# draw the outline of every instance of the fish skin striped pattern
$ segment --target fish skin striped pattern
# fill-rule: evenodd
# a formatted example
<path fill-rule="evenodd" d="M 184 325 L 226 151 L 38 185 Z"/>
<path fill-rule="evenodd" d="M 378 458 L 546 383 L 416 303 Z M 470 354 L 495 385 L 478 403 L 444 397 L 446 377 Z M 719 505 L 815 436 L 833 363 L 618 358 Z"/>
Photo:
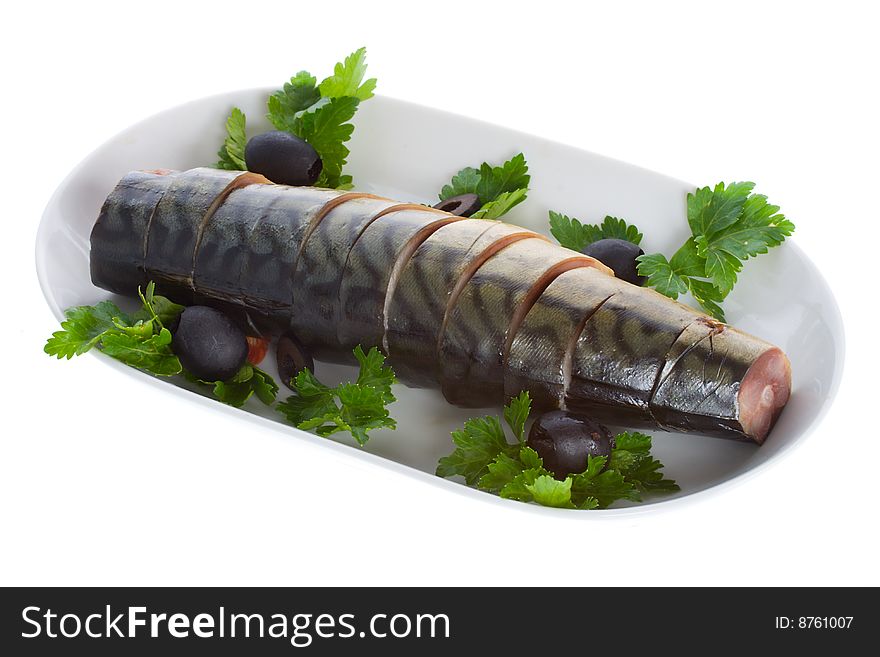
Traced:
<path fill-rule="evenodd" d="M 612 424 L 688 432 L 763 443 L 791 393 L 791 367 L 784 353 L 771 344 L 721 323 L 652 291 L 613 278 L 609 269 L 594 259 L 553 244 L 532 231 L 495 221 L 463 218 L 431 208 L 355 192 L 275 185 L 255 174 L 202 169 L 179 172 L 131 172 L 122 179 L 105 201 L 91 235 L 91 276 L 97 286 L 129 296 L 149 280 L 156 281 L 160 292 L 179 302 L 211 305 L 230 313 L 251 334 L 269 336 L 293 330 L 322 359 L 346 362 L 354 345 L 382 348 L 405 384 L 440 388 L 450 402 L 464 406 L 498 405 L 522 390 L 528 390 L 540 409 L 564 408 Z"/>

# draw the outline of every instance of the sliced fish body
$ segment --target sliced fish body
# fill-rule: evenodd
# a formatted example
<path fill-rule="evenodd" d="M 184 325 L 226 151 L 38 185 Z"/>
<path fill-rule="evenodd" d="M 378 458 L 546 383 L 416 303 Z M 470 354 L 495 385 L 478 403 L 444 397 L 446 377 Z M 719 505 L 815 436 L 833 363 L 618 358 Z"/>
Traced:
<path fill-rule="evenodd" d="M 249 314 L 253 322 L 260 331 L 270 333 L 283 332 L 289 325 L 292 313 L 291 304 L 294 295 L 293 284 L 293 274 L 304 236 L 315 217 L 329 210 L 328 204 L 344 196 L 344 192 L 308 187 L 301 188 L 278 186 L 277 195 L 254 225 L 245 244 L 245 256 L 240 275 L 240 285 L 242 301 L 250 310 Z"/>
<path fill-rule="evenodd" d="M 241 304 L 242 296 L 241 274 L 247 255 L 246 245 L 255 226 L 267 214 L 272 211 L 273 205 L 279 197 L 278 191 L 271 186 L 263 185 L 251 185 L 232 191 L 227 199 L 213 214 L 204 227 L 195 257 L 192 277 L 194 288 L 207 298 L 222 298 L 232 303 Z"/>
<path fill-rule="evenodd" d="M 447 315 L 438 353 L 443 394 L 452 403 L 469 407 L 480 407 L 503 399 L 504 387 L 503 363 L 509 335 L 516 332 L 519 323 L 534 301 L 556 276 L 569 269 L 594 265 L 596 261 L 555 246 L 542 239 L 533 238 L 515 242 L 501 250 L 478 269 L 464 287 Z"/>
<path fill-rule="evenodd" d="M 534 408 L 544 410 L 565 408 L 565 395 L 571 376 L 573 350 L 586 322 L 594 311 L 624 286 L 622 282 L 595 269 L 584 267 L 562 273 L 549 285 L 525 316 L 511 343 L 504 370 L 505 397 L 510 398 L 525 390 L 529 392 Z"/>
<path fill-rule="evenodd" d="M 667 353 L 663 367 L 656 380 L 652 397 L 662 382 L 671 372 L 680 358 L 709 336 L 720 332 L 724 329 L 724 325 L 708 317 L 696 317 L 679 335 Z"/>
<path fill-rule="evenodd" d="M 385 350 L 398 378 L 410 385 L 426 387 L 437 387 L 439 376 L 436 353 L 446 308 L 450 305 L 456 288 L 464 285 L 476 269 L 501 249 L 517 240 L 539 237 L 535 232 L 510 225 L 481 219 L 467 219 L 441 227 L 421 244 L 401 272 L 393 294 L 386 299 L 386 313 Z"/>
<path fill-rule="evenodd" d="M 464 218 L 425 208 L 403 210 L 386 214 L 369 224 L 355 243 L 349 254 L 339 289 L 340 320 L 337 329 L 337 343 L 340 357 L 347 357 L 358 343 L 366 350 L 372 347 L 382 348 L 385 323 L 384 316 L 386 294 L 393 294 L 400 269 L 406 264 L 417 247 L 434 232 L 443 226 Z"/>
<path fill-rule="evenodd" d="M 156 208 L 148 229 L 145 268 L 151 272 L 153 279 L 162 291 L 181 303 L 191 303 L 193 295 L 191 282 L 192 264 L 200 228 L 205 217 L 220 195 L 234 179 L 243 173 L 204 168 L 180 172 L 174 177 Z"/>
<path fill-rule="evenodd" d="M 791 381 L 790 365 L 784 354 L 771 344 L 727 326 L 717 324 L 715 329 L 671 359 L 663 372 L 651 401 L 651 411 L 663 427 L 725 436 L 742 440 L 762 442 L 788 400 Z"/>
<path fill-rule="evenodd" d="M 164 175 L 139 171 L 128 173 L 117 185 L 104 203 L 91 234 L 91 250 L 90 265 L 92 281 L 98 286 L 120 294 L 130 295 L 147 282 L 144 266 L 146 242 L 150 221 L 159 202 L 173 180 L 173 175 Z"/>
<path fill-rule="evenodd" d="M 300 341 L 311 350 L 315 357 L 331 358 L 341 349 L 335 341 L 337 326 L 339 322 L 339 288 L 348 255 L 361 232 L 381 213 L 397 205 L 395 201 L 365 195 L 357 198 L 352 198 L 338 205 L 322 216 L 312 229 L 302 248 L 293 277 L 294 296 L 291 329 Z"/>
<path fill-rule="evenodd" d="M 649 289 L 621 284 L 616 291 L 589 316 L 577 341 L 572 356 L 571 379 L 566 398 L 567 409 L 590 415 L 600 421 L 635 426 L 652 426 L 656 424 L 649 407 L 651 395 L 669 352 L 682 332 L 698 318 L 700 314 Z"/>
<path fill-rule="evenodd" d="M 136 295 L 137 286 L 154 279 L 162 293 L 186 304 L 194 300 L 222 308 L 249 322 L 249 330 L 278 335 L 294 326 L 320 355 L 340 360 L 356 346 L 384 348 L 403 379 L 418 385 L 440 384 L 447 399 L 462 406 L 496 405 L 523 389 L 530 391 L 538 408 L 566 407 L 611 424 L 689 431 L 762 443 L 787 402 L 791 388 L 790 363 L 779 349 L 648 290 L 614 279 L 598 261 L 555 245 L 520 228 L 495 223 L 484 229 L 481 222 L 430 209 L 332 190 L 271 185 L 257 174 L 200 169 L 173 174 L 133 173 L 124 177 L 106 200 L 91 235 L 91 272 L 95 284 L 121 294 Z"/>

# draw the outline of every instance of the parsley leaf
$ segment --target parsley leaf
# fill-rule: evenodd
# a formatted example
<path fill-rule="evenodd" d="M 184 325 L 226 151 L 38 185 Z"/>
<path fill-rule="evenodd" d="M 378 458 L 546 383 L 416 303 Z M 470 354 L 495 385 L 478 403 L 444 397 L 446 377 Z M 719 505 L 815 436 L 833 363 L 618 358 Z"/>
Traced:
<path fill-rule="evenodd" d="M 339 411 L 338 407 L 335 403 L 333 390 L 318 381 L 308 369 L 303 369 L 297 375 L 292 383 L 297 393 L 278 405 L 278 409 L 286 415 L 287 419 L 301 429 L 311 429 L 323 425 L 326 418 L 338 415 Z"/>
<path fill-rule="evenodd" d="M 765 195 L 753 194 L 744 203 L 740 217 L 736 223 L 716 233 L 706 244 L 707 250 L 723 250 L 742 260 L 762 254 L 767 253 L 768 249 L 779 245 L 794 232 L 794 224 L 779 213 L 779 206 L 770 204 Z"/>
<path fill-rule="evenodd" d="M 390 417 L 386 406 L 396 400 L 390 388 L 396 380 L 390 367 L 385 366 L 385 357 L 374 347 L 366 354 L 360 346 L 353 351 L 361 367 L 356 383 L 343 383 L 333 388 L 324 385 L 307 369 L 300 371 L 292 382 L 295 394 L 278 404 L 276 408 L 294 425 L 303 430 L 314 430 L 317 434 L 325 437 L 338 432 L 349 432 L 362 447 L 369 440 L 369 431 L 382 428 L 396 429 L 396 421 Z"/>
<path fill-rule="evenodd" d="M 44 348 L 45 353 L 61 358 L 69 359 L 87 352 L 98 343 L 106 332 L 115 329 L 114 318 L 119 318 L 127 322 L 127 318 L 117 306 L 109 301 L 103 301 L 93 306 L 83 306 L 73 307 L 65 310 L 66 320 L 61 322 L 61 330 L 55 332 L 47 342 Z"/>
<path fill-rule="evenodd" d="M 532 495 L 535 502 L 544 506 L 560 508 L 574 508 L 571 491 L 573 480 L 569 477 L 562 481 L 560 481 L 547 474 L 541 474 L 535 478 L 533 484 L 525 483 L 524 486 Z"/>
<path fill-rule="evenodd" d="M 269 374 L 246 362 L 233 377 L 224 381 L 208 381 L 199 379 L 186 372 L 186 377 L 192 381 L 212 388 L 213 395 L 219 400 L 234 407 L 241 407 L 255 394 L 265 405 L 271 405 L 275 400 L 279 390 L 278 386 Z"/>
<path fill-rule="evenodd" d="M 711 282 L 692 277 L 687 279 L 690 292 L 694 298 L 707 314 L 722 322 L 726 322 L 726 317 L 720 304 L 724 300 L 724 296 L 718 288 L 714 286 Z"/>
<path fill-rule="evenodd" d="M 451 433 L 456 450 L 451 455 L 440 459 L 436 473 L 443 477 L 462 476 L 468 485 L 511 499 L 554 507 L 584 509 L 605 508 L 619 500 L 640 501 L 642 493 L 678 491 L 675 481 L 664 478 L 661 472 L 662 464 L 651 456 L 651 437 L 638 433 L 623 433 L 618 435 L 610 457 L 589 457 L 584 472 L 558 479 L 543 466 L 543 461 L 535 450 L 524 444 L 525 423 L 530 411 L 530 399 L 525 391 L 504 407 L 503 418 L 518 440 L 517 444 L 509 443 L 498 417 L 489 416 L 467 420 L 462 430 Z"/>
<path fill-rule="evenodd" d="M 392 368 L 385 365 L 385 357 L 377 348 L 372 348 L 369 352 L 365 353 L 359 344 L 353 352 L 360 366 L 359 374 L 356 382 L 356 386 L 374 389 L 379 392 L 382 400 L 386 404 L 393 402 L 395 398 L 391 391 L 391 387 L 396 381 Z"/>
<path fill-rule="evenodd" d="M 652 445 L 652 440 L 650 436 L 639 432 L 625 432 L 618 434 L 615 438 L 615 449 L 612 453 L 612 460 L 614 457 L 614 451 L 627 452 L 632 455 L 649 455 Z"/>
<path fill-rule="evenodd" d="M 530 468 L 538 468 L 543 466 L 543 461 L 536 451 L 532 447 L 525 446 L 520 449 L 519 454 L 520 460 L 525 467 Z"/>
<path fill-rule="evenodd" d="M 628 483 L 633 484 L 640 492 L 663 491 L 671 492 L 680 490 L 679 486 L 672 480 L 666 479 L 661 471 L 662 463 L 651 456 L 651 436 L 637 432 L 623 432 L 616 437 L 616 445 L 611 454 L 611 467 L 618 471 Z"/>
<path fill-rule="evenodd" d="M 350 151 L 345 145 L 352 135 L 355 126 L 349 122 L 356 112 L 359 101 L 356 97 L 342 97 L 333 99 L 313 112 L 305 113 L 295 121 L 294 132 L 315 148 L 323 163 L 323 168 L 316 186 L 338 188 L 347 186 L 351 181 L 351 177 L 342 177 L 342 170 Z"/>
<path fill-rule="evenodd" d="M 778 212 L 780 207 L 769 204 L 766 196 L 754 194 L 747 198 L 740 208 L 740 215 L 736 221 L 710 234 L 701 234 L 695 239 L 698 253 L 706 259 L 706 275 L 725 297 L 733 287 L 745 260 L 766 252 L 770 248 L 778 245 L 794 231 L 794 225 Z"/>
<path fill-rule="evenodd" d="M 341 406 L 341 422 L 333 430 L 322 433 L 320 428 L 318 434 L 325 435 L 339 431 L 349 431 L 361 446 L 365 445 L 369 438 L 368 434 L 370 430 L 383 428 L 396 429 L 396 421 L 389 417 L 389 413 L 385 406 L 388 402 L 386 394 L 381 389 L 370 386 L 350 383 L 343 383 L 335 390 Z M 391 395 L 391 401 L 395 400 Z"/>
<path fill-rule="evenodd" d="M 142 325 L 149 327 L 149 337 L 144 337 L 133 332 L 119 331 L 111 331 L 104 334 L 101 340 L 101 350 L 110 356 L 126 364 L 159 376 L 172 376 L 180 373 L 182 369 L 180 362 L 171 350 L 170 345 L 172 338 L 170 331 L 166 328 L 161 328 L 158 333 L 153 335 L 151 321 Z"/>
<path fill-rule="evenodd" d="M 506 214 L 514 207 L 525 200 L 528 191 L 525 187 L 509 192 L 503 192 L 493 201 L 483 204 L 479 210 L 472 215 L 472 218 L 480 218 L 488 220 L 495 220 Z"/>
<path fill-rule="evenodd" d="M 449 184 L 443 186 L 439 195 L 441 201 L 463 194 L 473 193 L 479 197 L 481 208 L 472 216 L 475 218 L 498 219 L 526 198 L 530 177 L 524 155 L 521 152 L 499 166 L 493 166 L 486 162 L 482 163 L 479 169 L 468 167 L 463 168 L 454 176 Z"/>
<path fill-rule="evenodd" d="M 633 243 L 637 245 L 641 242 L 643 235 L 635 226 L 629 225 L 623 219 L 611 216 L 606 216 L 599 227 L 598 239 L 594 240 L 612 238 L 625 240 Z"/>
<path fill-rule="evenodd" d="M 661 253 L 638 256 L 638 273 L 647 277 L 646 285 L 673 299 L 677 299 L 679 295 L 688 292 L 688 282 L 673 267 L 669 260 Z"/>
<path fill-rule="evenodd" d="M 475 485 L 489 470 L 489 466 L 499 455 L 510 452 L 510 448 L 499 420 L 495 417 L 489 416 L 478 418 L 473 418 L 465 422 L 463 429 L 451 433 L 456 449 L 452 454 L 439 460 L 436 475 L 443 477 L 461 475 L 469 485 Z"/>
<path fill-rule="evenodd" d="M 155 295 L 155 285 L 149 284 L 145 294 L 138 290 L 142 303 L 142 309 L 129 317 L 110 301 L 103 301 L 93 306 L 77 306 L 64 311 L 67 319 L 61 323 L 61 331 L 55 331 L 44 347 L 44 352 L 60 359 L 80 355 L 96 347 L 108 355 L 129 365 L 149 372 L 158 376 L 170 376 L 180 373 L 182 369 L 179 361 L 170 348 L 171 334 L 163 325 L 162 320 L 171 321 L 183 308 L 162 296 Z"/>
<path fill-rule="evenodd" d="M 476 193 L 483 204 L 497 200 L 500 195 L 505 192 L 513 192 L 520 189 L 527 189 L 531 178 L 528 173 L 528 167 L 523 154 L 519 153 L 499 167 L 493 167 L 484 161 L 480 168 L 480 179 L 476 188 Z"/>
<path fill-rule="evenodd" d="M 147 284 L 145 293 L 138 289 L 138 294 L 142 304 L 142 308 L 131 317 L 135 320 L 152 320 L 158 322 L 160 328 L 171 323 L 185 309 L 184 306 L 177 304 L 162 296 L 155 294 L 155 283 L 151 281 Z"/>
<path fill-rule="evenodd" d="M 702 187 L 687 196 L 687 218 L 692 234 L 670 260 L 658 253 L 638 256 L 638 273 L 648 277 L 647 284 L 663 294 L 674 299 L 688 291 L 706 312 L 717 319 L 726 321 L 721 304 L 734 287 L 745 260 L 767 252 L 771 248 L 780 244 L 794 232 L 794 225 L 779 213 L 779 207 L 769 204 L 766 196 L 752 193 L 755 183 L 741 182 L 727 185 L 719 182 L 714 188 Z"/>
<path fill-rule="evenodd" d="M 640 501 L 638 490 L 633 483 L 627 481 L 621 473 L 611 468 L 604 469 L 607 459 L 601 455 L 597 457 L 589 457 L 587 468 L 584 472 L 571 476 L 573 494 L 576 494 L 579 501 L 589 498 L 596 499 L 596 508 L 605 508 L 615 501 L 622 500 Z"/>
<path fill-rule="evenodd" d="M 499 491 L 499 496 L 506 499 L 512 499 L 523 502 L 530 502 L 535 500 L 529 487 L 533 486 L 538 477 L 547 474 L 545 470 L 541 467 L 521 469 L 519 474 L 516 476 Z"/>
<path fill-rule="evenodd" d="M 267 117 L 276 129 L 295 133 L 295 121 L 299 114 L 307 110 L 320 101 L 321 95 L 316 85 L 316 78 L 312 76 L 306 71 L 300 71 L 285 84 L 281 90 L 277 91 L 269 97 L 267 104 L 268 112 Z"/>
<path fill-rule="evenodd" d="M 337 63 L 334 68 L 334 74 L 320 82 L 320 95 L 326 98 L 354 97 L 361 101 L 370 99 L 378 81 L 374 78 L 363 81 L 366 71 L 366 48 L 362 47 L 346 57 L 343 63 Z"/>
<path fill-rule="evenodd" d="M 601 225 L 587 224 L 582 224 L 579 220 L 551 210 L 549 216 L 551 234 L 555 237 L 561 246 L 580 252 L 588 245 L 602 239 L 614 238 L 626 240 L 639 245 L 644 235 L 634 226 L 630 226 L 622 219 L 606 215 Z"/>
<path fill-rule="evenodd" d="M 687 217 L 688 223 L 694 236 L 705 235 L 711 235 L 731 225 L 736 222 L 748 197 L 754 186 L 752 182 L 733 183 L 727 186 L 722 182 L 716 185 L 714 189 L 707 187 L 700 188 L 687 196 Z"/>
<path fill-rule="evenodd" d="M 462 429 L 451 433 L 456 449 L 451 455 L 440 459 L 436 471 L 437 476 L 446 477 L 461 475 L 469 485 L 474 485 L 488 475 L 486 485 L 493 489 L 500 489 L 508 482 L 504 475 L 504 467 L 509 464 L 503 457 L 512 457 L 523 450 L 527 450 L 537 456 L 531 448 L 520 447 L 524 440 L 524 427 L 530 412 L 531 404 L 528 392 L 523 391 L 506 406 L 503 414 L 505 421 L 518 441 L 517 445 L 508 443 L 504 430 L 498 418 L 494 416 L 487 416 L 468 420 Z M 496 463 L 499 458 L 503 460 Z"/>
<path fill-rule="evenodd" d="M 497 493 L 517 478 L 523 472 L 522 459 L 517 460 L 508 454 L 507 446 L 503 446 L 501 451 L 486 465 L 486 472 L 477 481 L 472 476 L 469 485 L 476 483 L 481 489 Z M 437 474 L 446 477 L 464 473 L 456 472 L 448 474 L 441 474 L 441 468 L 438 467 Z M 448 460 L 451 457 L 444 457 Z M 442 464 L 445 459 L 441 459 Z"/>
<path fill-rule="evenodd" d="M 223 145 L 218 152 L 219 160 L 215 166 L 220 169 L 235 170 L 246 170 L 244 152 L 247 141 L 245 129 L 246 119 L 244 113 L 234 106 L 226 122 L 227 135 Z"/>
<path fill-rule="evenodd" d="M 251 384 L 254 392 L 258 399 L 266 405 L 271 405 L 277 397 L 279 387 L 272 377 L 265 372 L 254 366 L 254 376 Z"/>
<path fill-rule="evenodd" d="M 503 416 L 506 422 L 510 427 L 521 444 L 525 441 L 524 427 L 530 413 L 531 407 L 530 397 L 528 392 L 522 391 L 518 396 L 513 398 L 505 407 L 503 412 Z"/>
<path fill-rule="evenodd" d="M 452 179 L 450 184 L 444 185 L 439 196 L 441 201 L 458 195 L 470 193 L 476 193 L 477 186 L 480 181 L 480 171 L 471 167 L 465 167 L 458 172 Z"/>
<path fill-rule="evenodd" d="M 710 281 L 703 278 L 707 269 L 706 259 L 699 255 L 696 241 L 690 237 L 669 261 L 661 254 L 648 254 L 637 257 L 639 273 L 648 277 L 646 285 L 671 298 L 677 299 L 679 295 L 689 292 L 706 312 L 720 321 L 725 321 L 723 310 L 720 305 L 726 295 Z"/>
<path fill-rule="evenodd" d="M 690 237 L 673 256 L 671 260 L 667 260 L 662 254 L 648 254 L 638 257 L 640 274 L 648 276 L 647 285 L 656 289 L 663 294 L 674 299 L 690 290 L 691 278 L 703 276 L 705 272 L 706 260 L 698 254 L 695 240 Z"/>
<path fill-rule="evenodd" d="M 550 231 L 553 236 L 558 242 L 563 247 L 580 252 L 591 242 L 591 234 L 588 227 L 581 224 L 579 220 L 564 215 L 551 210 L 549 214 Z"/>
<path fill-rule="evenodd" d="M 718 290 L 723 299 L 733 288 L 737 280 L 737 274 L 742 268 L 742 262 L 736 257 L 722 250 L 709 250 L 706 236 L 699 236 L 696 241 L 697 249 L 706 254 L 705 275 L 710 278 L 713 284 Z"/>

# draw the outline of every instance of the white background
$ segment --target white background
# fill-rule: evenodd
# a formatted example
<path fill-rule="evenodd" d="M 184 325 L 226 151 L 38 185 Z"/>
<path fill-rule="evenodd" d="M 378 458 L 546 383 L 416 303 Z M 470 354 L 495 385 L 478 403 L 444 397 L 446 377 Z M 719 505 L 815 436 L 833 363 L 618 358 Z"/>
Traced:
<path fill-rule="evenodd" d="M 2 129 L 3 158 L 2 343 L 2 451 L 0 455 L 0 584 L 255 584 L 607 584 L 880 584 L 877 560 L 878 472 L 876 311 L 878 136 L 878 21 L 867 3 L 665 3 L 437 2 L 188 3 L 151 1 L 144 3 L 15 3 L 4 11 Z M 818 432 L 791 453 L 745 483 L 670 510 L 614 520 L 580 513 L 561 519 L 475 501 L 271 432 L 254 432 L 249 424 L 115 373 L 91 356 L 60 364 L 42 354 L 42 343 L 56 325 L 37 286 L 33 257 L 34 236 L 44 204 L 66 173 L 91 150 L 127 125 L 169 106 L 220 91 L 281 83 L 302 67 L 319 72 L 363 44 L 381 93 L 507 125 L 703 184 L 719 180 L 752 179 L 797 223 L 796 240 L 820 266 L 838 297 L 847 328 L 847 364 L 838 399 Z"/>

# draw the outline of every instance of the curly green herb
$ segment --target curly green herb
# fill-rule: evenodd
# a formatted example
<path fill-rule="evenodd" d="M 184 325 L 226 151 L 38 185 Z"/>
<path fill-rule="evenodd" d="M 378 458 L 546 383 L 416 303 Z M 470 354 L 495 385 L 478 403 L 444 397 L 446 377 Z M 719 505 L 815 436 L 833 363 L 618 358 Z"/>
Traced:
<path fill-rule="evenodd" d="M 498 219 L 526 199 L 530 177 L 524 155 L 520 153 L 497 167 L 485 162 L 478 169 L 467 167 L 461 170 L 452 178 L 451 182 L 443 187 L 439 195 L 441 201 L 464 194 L 476 194 L 482 205 L 472 218 Z"/>
<path fill-rule="evenodd" d="M 493 415 L 468 420 L 462 429 L 451 433 L 456 448 L 452 454 L 440 459 L 436 472 L 441 477 L 462 476 L 468 485 L 511 499 L 554 507 L 584 509 L 605 508 L 618 500 L 641 501 L 644 493 L 679 491 L 674 481 L 664 478 L 661 472 L 662 464 L 650 455 L 651 437 L 640 433 L 620 433 L 616 439 L 616 445 L 608 458 L 603 456 L 589 457 L 585 471 L 559 480 L 544 468 L 542 458 L 525 441 L 525 423 L 530 411 L 531 402 L 527 392 L 522 392 L 505 407 L 503 417 L 517 442 L 509 442 L 500 420 Z"/>
<path fill-rule="evenodd" d="M 334 73 L 319 83 L 308 71 L 300 71 L 267 99 L 268 119 L 276 129 L 289 132 L 311 144 L 322 160 L 323 168 L 316 186 L 344 189 L 352 187 L 352 177 L 342 173 L 350 152 L 345 144 L 352 136 L 354 126 L 350 123 L 360 103 L 372 97 L 377 82 L 375 78 L 364 80 L 366 72 L 366 48 L 360 48 L 334 67 Z M 222 169 L 246 170 L 244 151 L 247 140 L 245 129 L 246 117 L 238 107 L 232 109 L 226 124 L 227 136 L 218 154 L 219 160 L 215 166 Z"/>
<path fill-rule="evenodd" d="M 308 368 L 301 370 L 291 383 L 296 393 L 276 406 L 288 421 L 301 429 L 312 430 L 324 437 L 340 432 L 349 432 L 362 447 L 369 439 L 369 431 L 382 428 L 396 430 L 396 421 L 390 417 L 387 406 L 396 400 L 390 388 L 396 381 L 392 368 L 385 365 L 385 356 L 374 347 L 366 354 L 359 345 L 353 350 L 361 368 L 356 382 L 343 383 L 333 388 L 321 383 Z"/>

